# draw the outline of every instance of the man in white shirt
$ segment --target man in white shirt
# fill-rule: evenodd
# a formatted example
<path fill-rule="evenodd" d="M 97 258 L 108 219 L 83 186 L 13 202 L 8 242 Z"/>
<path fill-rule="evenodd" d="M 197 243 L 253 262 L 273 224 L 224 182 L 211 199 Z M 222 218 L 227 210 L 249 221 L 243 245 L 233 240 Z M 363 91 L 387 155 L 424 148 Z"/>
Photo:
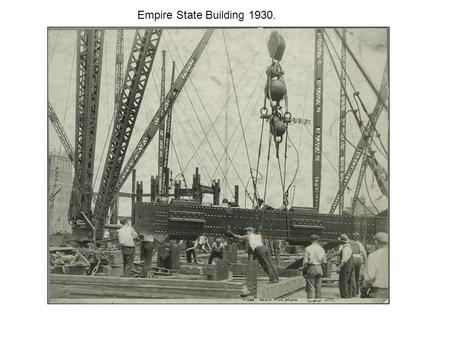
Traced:
<path fill-rule="evenodd" d="M 254 229 L 251 227 L 249 227 L 245 229 L 247 234 L 242 236 L 234 234 L 230 231 L 227 233 L 231 236 L 240 240 L 245 240 L 253 253 L 255 259 L 256 258 L 263 269 L 268 275 L 270 280 L 269 283 L 278 283 L 279 281 L 278 273 L 276 267 L 273 265 L 270 252 L 263 242 L 261 234 L 256 234 Z"/>
<path fill-rule="evenodd" d="M 131 276 L 131 273 L 134 265 L 135 251 L 135 245 L 134 240 L 138 240 L 138 235 L 131 225 L 126 219 L 123 219 L 119 222 L 122 226 L 118 231 L 119 242 L 121 246 L 123 258 L 123 277 L 127 277 Z"/>
<path fill-rule="evenodd" d="M 222 238 L 219 237 L 212 243 L 211 248 L 211 252 L 208 260 L 208 264 L 212 264 L 215 258 L 223 259 L 223 256 L 225 245 L 223 242 Z"/>
<path fill-rule="evenodd" d="M 365 276 L 363 287 L 366 288 L 370 288 L 367 298 L 378 298 L 387 299 L 389 294 L 389 281 L 388 270 L 389 266 L 388 241 L 388 234 L 384 232 L 378 232 L 374 237 L 376 250 L 368 256 L 367 269 Z"/>
<path fill-rule="evenodd" d="M 323 274 L 322 265 L 324 263 L 326 263 L 326 255 L 324 249 L 319 245 L 320 235 L 314 234 L 310 236 L 311 241 L 311 245 L 305 248 L 305 255 L 303 261 L 303 269 L 306 269 L 306 289 L 307 297 L 308 301 L 321 298 L 321 287 Z"/>

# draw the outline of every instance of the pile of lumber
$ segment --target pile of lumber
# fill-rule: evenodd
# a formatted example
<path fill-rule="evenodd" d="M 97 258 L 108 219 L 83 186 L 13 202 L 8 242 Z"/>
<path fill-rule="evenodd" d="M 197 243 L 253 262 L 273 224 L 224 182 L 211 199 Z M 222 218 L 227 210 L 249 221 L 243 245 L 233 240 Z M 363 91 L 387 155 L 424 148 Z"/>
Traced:
<path fill-rule="evenodd" d="M 75 298 L 111 298 L 132 299 L 136 298 L 143 299 L 209 299 L 233 299 L 240 298 L 243 290 L 243 283 L 230 281 L 214 281 L 167 278 L 146 279 L 142 278 L 131 278 L 99 276 L 75 276 L 50 274 L 50 300 L 58 298 L 70 299 Z"/>

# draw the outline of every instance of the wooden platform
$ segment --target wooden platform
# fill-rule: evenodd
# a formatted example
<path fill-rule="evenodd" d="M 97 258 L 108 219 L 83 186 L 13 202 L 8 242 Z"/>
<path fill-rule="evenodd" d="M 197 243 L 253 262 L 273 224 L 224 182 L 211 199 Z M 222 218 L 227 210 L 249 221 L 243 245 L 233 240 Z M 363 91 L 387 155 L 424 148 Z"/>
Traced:
<path fill-rule="evenodd" d="M 245 279 L 236 279 L 225 281 L 209 281 L 197 276 L 185 277 L 145 279 L 102 276 L 84 276 L 51 274 L 50 279 L 50 303 L 69 303 L 73 300 L 80 299 L 89 299 L 93 302 L 110 299 L 115 299 L 124 304 L 127 299 L 136 302 L 148 303 L 154 300 L 182 300 L 196 302 L 196 300 L 229 300 L 242 301 L 245 287 Z M 275 299 L 296 291 L 304 287 L 304 280 L 302 276 L 287 278 L 282 278 L 280 283 L 270 284 L 267 279 L 258 279 L 257 286 L 257 298 Z"/>

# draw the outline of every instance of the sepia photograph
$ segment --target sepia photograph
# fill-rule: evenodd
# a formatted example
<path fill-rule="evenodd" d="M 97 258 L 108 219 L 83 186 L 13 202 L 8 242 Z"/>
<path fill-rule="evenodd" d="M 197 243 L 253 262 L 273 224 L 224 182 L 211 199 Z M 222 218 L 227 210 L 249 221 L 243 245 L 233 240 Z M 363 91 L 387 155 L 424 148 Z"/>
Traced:
<path fill-rule="evenodd" d="M 47 27 L 47 250 L 47 302 L 51 304 L 268 304 L 390 304 L 390 195 L 389 191 L 390 147 L 390 44 L 388 27 L 284 27 L 220 28 Z"/>

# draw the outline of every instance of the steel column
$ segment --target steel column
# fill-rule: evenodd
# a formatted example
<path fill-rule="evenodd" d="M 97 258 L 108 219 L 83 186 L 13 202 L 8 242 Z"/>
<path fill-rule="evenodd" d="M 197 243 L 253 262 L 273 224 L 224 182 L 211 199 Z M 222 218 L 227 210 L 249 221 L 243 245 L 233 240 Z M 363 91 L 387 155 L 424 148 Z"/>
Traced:
<path fill-rule="evenodd" d="M 323 29 L 315 29 L 315 44 L 314 67 L 314 81 L 313 114 L 313 150 L 312 173 L 313 195 L 313 208 L 319 211 L 320 201 L 321 179 L 322 140 L 322 113 L 323 91 L 323 52 L 324 42 Z"/>

